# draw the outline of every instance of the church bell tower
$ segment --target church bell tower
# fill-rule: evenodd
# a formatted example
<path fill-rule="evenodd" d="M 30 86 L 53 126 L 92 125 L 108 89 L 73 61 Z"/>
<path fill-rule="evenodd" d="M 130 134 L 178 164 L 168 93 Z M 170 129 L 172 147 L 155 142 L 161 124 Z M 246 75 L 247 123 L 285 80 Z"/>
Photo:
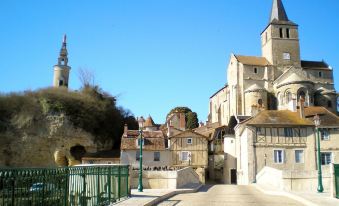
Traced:
<path fill-rule="evenodd" d="M 54 70 L 53 87 L 64 87 L 68 88 L 69 80 L 69 72 L 71 68 L 72 67 L 68 66 L 68 54 L 66 46 L 66 35 L 64 35 L 62 45 L 58 59 L 58 61 L 57 65 L 54 66 Z"/>
<path fill-rule="evenodd" d="M 262 56 L 266 58 L 270 63 L 277 67 L 292 66 L 301 67 L 300 56 L 300 51 L 298 31 L 298 25 L 291 21 L 289 19 L 285 10 L 282 0 L 273 0 L 273 3 L 270 17 L 268 26 L 264 30 L 261 35 L 262 49 Z"/>

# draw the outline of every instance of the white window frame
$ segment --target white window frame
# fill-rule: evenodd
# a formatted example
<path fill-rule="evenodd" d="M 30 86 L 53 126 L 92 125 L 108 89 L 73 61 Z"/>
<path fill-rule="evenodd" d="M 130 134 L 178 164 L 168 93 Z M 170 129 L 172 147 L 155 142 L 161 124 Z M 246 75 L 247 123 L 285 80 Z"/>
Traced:
<path fill-rule="evenodd" d="M 187 144 L 194 144 L 193 143 L 193 138 L 187 138 Z M 189 142 L 190 139 L 190 143 Z"/>
<path fill-rule="evenodd" d="M 302 149 L 296 149 L 294 150 L 295 162 L 297 164 L 303 164 L 304 162 L 304 158 L 305 160 L 304 155 L 304 150 Z M 300 161 L 301 162 L 297 162 L 297 151 L 301 151 L 302 153 L 302 159 L 298 161 Z"/>
<path fill-rule="evenodd" d="M 333 161 L 333 153 L 331 152 L 321 152 L 321 165 L 323 166 L 330 165 Z M 322 155 L 324 154 L 330 154 L 330 160 L 328 163 L 325 159 L 324 161 L 324 165 L 323 162 L 323 156 Z"/>
<path fill-rule="evenodd" d="M 273 152 L 273 159 L 275 164 L 284 164 L 285 162 L 285 150 L 281 149 L 274 149 Z M 281 157 L 282 161 L 280 162 L 275 161 L 279 158 L 276 158 L 276 151 L 281 151 L 282 153 L 281 152 L 282 155 L 282 159 Z"/>
<path fill-rule="evenodd" d="M 187 151 L 181 151 L 180 154 L 180 161 L 184 161 L 186 162 L 190 161 L 190 156 L 191 152 Z M 183 153 L 187 153 L 187 159 L 185 160 L 183 158 Z"/>
<path fill-rule="evenodd" d="M 322 141 L 329 141 L 330 139 L 330 134 L 329 129 L 325 128 L 321 128 L 319 132 L 320 132 L 320 136 Z M 325 137 L 325 132 L 327 134 Z"/>

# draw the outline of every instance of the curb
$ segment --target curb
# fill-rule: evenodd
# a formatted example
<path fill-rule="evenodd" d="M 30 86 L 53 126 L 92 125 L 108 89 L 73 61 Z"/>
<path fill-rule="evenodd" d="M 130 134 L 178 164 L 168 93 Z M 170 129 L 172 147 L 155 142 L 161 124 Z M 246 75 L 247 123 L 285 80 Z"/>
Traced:
<path fill-rule="evenodd" d="M 277 196 L 285 196 L 289 198 L 297 201 L 307 206 L 317 206 L 319 205 L 315 204 L 314 203 L 299 196 L 283 191 L 269 191 L 262 189 L 259 185 L 253 184 L 252 185 L 257 189 L 263 193 L 268 195 Z"/>
<path fill-rule="evenodd" d="M 143 205 L 146 206 L 153 206 L 173 196 L 180 194 L 190 193 L 194 193 L 198 191 L 203 185 L 199 185 L 199 186 L 193 189 L 189 189 L 183 190 L 173 191 L 162 196 L 157 198 L 150 201 Z"/>

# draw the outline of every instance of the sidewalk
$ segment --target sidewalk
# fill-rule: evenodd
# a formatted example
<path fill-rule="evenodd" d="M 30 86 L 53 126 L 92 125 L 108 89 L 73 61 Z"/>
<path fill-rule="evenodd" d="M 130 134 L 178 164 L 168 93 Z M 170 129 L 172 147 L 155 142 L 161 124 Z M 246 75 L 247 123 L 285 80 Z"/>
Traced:
<path fill-rule="evenodd" d="M 293 199 L 302 203 L 305 205 L 310 206 L 325 206 L 323 205 L 330 206 L 338 206 L 339 204 L 339 199 L 337 199 L 330 197 L 330 193 L 326 193 L 326 192 L 322 193 L 312 192 L 288 192 L 262 185 L 253 184 L 257 189 L 266 194 L 271 195 L 285 196 L 289 198 Z"/>
<path fill-rule="evenodd" d="M 138 190 L 134 189 L 132 189 L 130 198 L 115 204 L 112 204 L 112 206 L 150 206 L 155 205 L 166 199 L 178 194 L 189 193 L 193 193 L 199 190 L 202 185 L 198 184 L 191 184 L 193 185 L 189 185 L 183 189 L 144 189 L 143 192 L 138 192 Z"/>

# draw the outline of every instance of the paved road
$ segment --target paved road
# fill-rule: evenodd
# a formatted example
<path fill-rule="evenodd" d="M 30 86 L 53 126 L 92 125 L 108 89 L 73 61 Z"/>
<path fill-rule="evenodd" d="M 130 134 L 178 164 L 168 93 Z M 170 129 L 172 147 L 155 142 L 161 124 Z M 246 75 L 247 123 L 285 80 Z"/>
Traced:
<path fill-rule="evenodd" d="M 274 206 L 278 205 L 289 206 L 302 206 L 303 204 L 289 198 L 281 196 L 274 196 L 266 195 L 258 190 L 253 186 L 226 185 L 205 185 L 196 193 L 183 194 L 177 195 L 157 205 L 160 206 Z"/>

